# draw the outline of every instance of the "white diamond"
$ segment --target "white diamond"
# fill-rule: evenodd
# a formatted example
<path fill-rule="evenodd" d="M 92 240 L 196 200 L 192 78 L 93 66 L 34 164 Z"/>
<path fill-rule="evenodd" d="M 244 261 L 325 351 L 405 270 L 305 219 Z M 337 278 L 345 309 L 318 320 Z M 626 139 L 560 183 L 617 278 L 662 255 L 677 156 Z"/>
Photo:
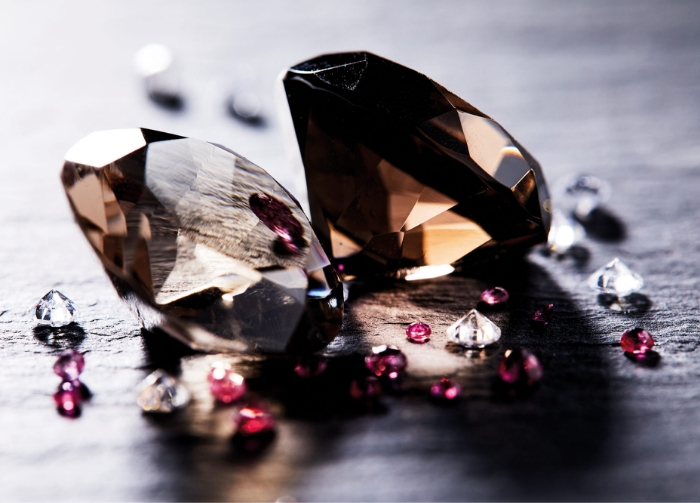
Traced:
<path fill-rule="evenodd" d="M 42 325 L 48 325 L 54 327 L 61 327 L 74 322 L 77 311 L 72 301 L 60 292 L 53 289 L 43 296 L 39 301 L 30 311 L 33 315 L 38 323 Z"/>
<path fill-rule="evenodd" d="M 592 274 L 588 280 L 588 284 L 591 289 L 601 292 L 621 296 L 628 295 L 641 289 L 643 285 L 643 280 L 641 276 L 631 270 L 618 258 L 614 258 L 613 260 Z"/>
<path fill-rule="evenodd" d="M 562 198 L 561 202 L 567 210 L 572 212 L 579 218 L 585 220 L 590 214 L 594 210 L 601 204 L 608 200 L 611 194 L 611 189 L 610 184 L 606 181 L 597 177 L 589 175 L 575 175 L 563 181 L 558 187 L 556 191 Z"/>
<path fill-rule="evenodd" d="M 190 399 L 189 392 L 179 381 L 162 370 L 156 370 L 147 377 L 141 384 L 137 402 L 144 412 L 151 413 L 171 413 L 186 406 Z"/>
<path fill-rule="evenodd" d="M 548 248 L 553 252 L 560 254 L 565 254 L 569 249 L 583 238 L 585 234 L 583 227 L 578 223 L 560 211 L 555 210 L 553 213 L 552 221 L 548 238 Z"/>
<path fill-rule="evenodd" d="M 481 348 L 499 341 L 501 334 L 501 329 L 474 308 L 447 329 L 447 335 L 451 341 L 468 348 Z"/>

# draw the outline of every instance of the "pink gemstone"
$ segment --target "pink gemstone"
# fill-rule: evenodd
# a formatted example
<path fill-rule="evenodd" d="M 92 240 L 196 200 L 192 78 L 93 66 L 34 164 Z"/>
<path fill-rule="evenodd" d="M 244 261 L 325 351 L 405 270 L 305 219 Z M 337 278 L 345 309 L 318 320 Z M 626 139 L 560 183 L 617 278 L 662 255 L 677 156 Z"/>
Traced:
<path fill-rule="evenodd" d="M 400 377 L 407 366 L 407 360 L 405 356 L 399 349 L 394 346 L 389 346 L 383 345 L 372 348 L 372 353 L 364 358 L 366 366 L 372 373 L 378 377 L 386 377 L 393 379 Z"/>
<path fill-rule="evenodd" d="M 297 253 L 304 243 L 303 236 L 303 228 L 299 221 L 294 217 L 290 209 L 281 201 L 273 197 L 263 193 L 255 193 L 250 196 L 249 200 L 250 208 L 261 221 L 266 226 L 276 234 L 280 238 L 280 242 L 289 253 Z"/>
<path fill-rule="evenodd" d="M 443 378 L 436 382 L 430 389 L 431 396 L 436 399 L 442 401 L 451 401 L 458 397 L 461 393 L 461 387 L 456 382 L 444 376 Z"/>
<path fill-rule="evenodd" d="M 80 387 L 73 383 L 65 380 L 59 387 L 56 393 L 54 393 L 53 398 L 59 412 L 63 415 L 70 417 L 77 417 L 80 413 L 80 404 L 82 401 L 82 393 Z"/>
<path fill-rule="evenodd" d="M 504 288 L 500 287 L 495 287 L 483 291 L 481 295 L 481 300 L 485 303 L 491 306 L 499 305 L 508 301 L 509 299 L 509 294 Z"/>
<path fill-rule="evenodd" d="M 508 384 L 519 384 L 532 385 L 539 381 L 543 375 L 543 369 L 538 359 L 531 353 L 524 349 L 518 349 L 510 350 L 506 351 L 504 356 L 500 363 L 498 371 L 501 379 Z"/>
<path fill-rule="evenodd" d="M 379 398 L 382 394 L 382 389 L 379 380 L 375 377 L 369 376 L 362 379 L 359 379 L 352 382 L 350 388 L 350 394 L 353 399 L 360 401 L 364 400 L 365 401 L 371 402 Z"/>
<path fill-rule="evenodd" d="M 432 331 L 429 325 L 425 323 L 419 322 L 414 322 L 407 327 L 406 331 L 407 339 L 412 342 L 422 344 L 428 341 L 432 333 Z"/>
<path fill-rule="evenodd" d="M 650 333 L 643 329 L 639 328 L 635 328 L 625 331 L 622 335 L 620 342 L 623 351 L 631 353 L 640 354 L 646 353 L 648 351 L 654 346 L 654 340 Z"/>
<path fill-rule="evenodd" d="M 70 349 L 62 352 L 54 365 L 54 372 L 66 381 L 71 381 L 77 379 L 84 369 L 85 363 L 83 355 L 75 350 Z"/>
<path fill-rule="evenodd" d="M 276 426 L 274 416 L 264 407 L 260 405 L 246 405 L 239 410 L 236 415 L 234 421 L 237 427 L 236 433 L 245 436 L 249 436 L 273 432 Z"/>
<path fill-rule="evenodd" d="M 321 355 L 313 354 L 315 355 L 307 355 L 300 357 L 294 370 L 299 377 L 308 378 L 316 377 L 324 372 L 327 366 L 327 359 Z"/>
<path fill-rule="evenodd" d="M 554 304 L 549 304 L 544 307 L 535 311 L 532 318 L 531 323 L 532 327 L 538 329 L 543 329 L 549 325 L 552 320 L 554 309 Z"/>
<path fill-rule="evenodd" d="M 210 390 L 215 399 L 222 403 L 229 404 L 240 400 L 245 394 L 247 390 L 244 378 L 238 374 L 225 367 L 215 366 L 211 371 L 209 375 L 210 386 Z"/>

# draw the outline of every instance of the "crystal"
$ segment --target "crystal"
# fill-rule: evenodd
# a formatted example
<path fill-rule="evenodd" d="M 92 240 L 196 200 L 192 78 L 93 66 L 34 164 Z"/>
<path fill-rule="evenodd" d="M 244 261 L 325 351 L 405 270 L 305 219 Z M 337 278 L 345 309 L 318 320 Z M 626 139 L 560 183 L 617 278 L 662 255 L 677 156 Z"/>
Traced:
<path fill-rule="evenodd" d="M 227 368 L 214 367 L 209 375 L 210 386 L 210 390 L 215 399 L 222 403 L 229 404 L 241 400 L 247 391 L 244 377 Z"/>
<path fill-rule="evenodd" d="M 156 370 L 147 377 L 141 384 L 137 400 L 138 405 L 147 413 L 161 413 L 166 414 L 174 412 L 186 406 L 190 398 L 189 392 L 179 381 L 162 370 Z"/>
<path fill-rule="evenodd" d="M 219 351 L 306 352 L 323 348 L 338 334 L 342 323 L 344 304 L 342 286 L 296 199 L 262 169 L 226 148 L 208 142 L 145 129 L 130 129 L 96 132 L 79 141 L 67 154 L 62 174 L 63 185 L 77 221 L 119 293 L 145 329 L 160 328 L 196 349 Z M 267 203 L 267 208 L 260 208 L 257 203 Z"/>
<path fill-rule="evenodd" d="M 581 224 L 563 214 L 562 212 L 555 210 L 553 213 L 551 225 L 548 238 L 547 246 L 549 250 L 557 254 L 563 255 L 584 237 L 585 232 Z"/>
<path fill-rule="evenodd" d="M 508 349 L 505 353 L 499 365 L 498 373 L 503 382 L 510 384 L 517 384 L 532 385 L 539 381 L 543 375 L 543 370 L 541 364 L 534 354 L 527 350 L 523 349 Z"/>
<path fill-rule="evenodd" d="M 61 327 L 69 324 L 75 321 L 77 311 L 72 301 L 60 292 L 52 288 L 31 310 L 37 322 L 42 325 L 48 325 L 54 327 Z"/>
<path fill-rule="evenodd" d="M 497 286 L 489 289 L 484 290 L 481 295 L 481 301 L 491 306 L 499 305 L 508 301 L 509 299 L 509 295 L 506 289 Z"/>
<path fill-rule="evenodd" d="M 294 369 L 297 376 L 304 378 L 311 378 L 316 377 L 323 373 L 327 366 L 327 361 L 324 356 L 317 354 L 313 354 L 311 355 L 304 355 L 300 357 Z"/>
<path fill-rule="evenodd" d="M 549 197 L 541 169 L 535 159 L 495 121 L 423 74 L 367 52 L 323 55 L 290 68 L 282 78 L 300 154 L 305 169 L 313 226 L 335 265 L 343 264 L 345 276 L 397 273 L 402 270 L 425 266 L 439 266 L 507 254 L 518 254 L 546 239 L 549 226 Z"/>
<path fill-rule="evenodd" d="M 643 285 L 643 280 L 641 276 L 631 270 L 618 258 L 614 258 L 613 260 L 593 273 L 588 280 L 588 284 L 591 289 L 604 293 L 611 294 L 618 296 L 625 296 L 635 292 L 641 289 Z"/>
<path fill-rule="evenodd" d="M 229 111 L 235 116 L 245 121 L 255 121 L 260 119 L 260 113 L 262 106 L 261 100 L 256 93 L 250 92 L 244 92 L 237 95 L 229 97 Z"/>
<path fill-rule="evenodd" d="M 373 376 L 369 376 L 364 378 L 352 381 L 350 388 L 350 394 L 352 398 L 358 401 L 364 401 L 371 403 L 377 400 L 382 394 L 381 384 L 377 378 Z"/>
<path fill-rule="evenodd" d="M 572 213 L 577 217 L 584 220 L 601 204 L 607 201 L 611 194 L 611 189 L 610 185 L 607 181 L 591 175 L 575 175 L 556 185 L 560 188 L 557 192 L 561 197 L 561 205 L 568 211 Z"/>
<path fill-rule="evenodd" d="M 412 342 L 421 344 L 426 342 L 429 340 L 432 333 L 432 329 L 428 324 L 420 322 L 414 322 L 409 325 L 406 330 L 407 339 Z"/>
<path fill-rule="evenodd" d="M 274 417 L 266 408 L 261 405 L 254 405 L 250 404 L 241 408 L 237 413 L 234 420 L 236 427 L 236 433 L 243 436 L 250 436 L 273 432 L 276 426 Z"/>
<path fill-rule="evenodd" d="M 56 361 L 53 368 L 55 373 L 65 381 L 72 381 L 77 379 L 84 370 L 85 362 L 83 355 L 79 352 L 73 349 L 69 349 L 62 352 Z"/>
<path fill-rule="evenodd" d="M 637 354 L 643 354 L 650 350 L 654 345 L 654 341 L 652 335 L 644 329 L 638 328 L 627 330 L 622 334 L 620 342 L 621 347 L 625 352 Z"/>
<path fill-rule="evenodd" d="M 376 377 L 387 377 L 390 379 L 395 379 L 401 376 L 407 366 L 407 360 L 403 352 L 394 346 L 381 345 L 372 348 L 372 353 L 365 357 L 365 365 Z"/>
<path fill-rule="evenodd" d="M 180 109 L 183 104 L 180 86 L 179 77 L 174 65 L 174 57 L 172 52 L 167 46 L 160 44 L 149 44 L 138 50 L 134 57 L 135 71 L 143 77 L 148 95 L 154 102 L 168 108 Z"/>
<path fill-rule="evenodd" d="M 440 401 L 450 401 L 456 399 L 461 393 L 461 387 L 451 379 L 444 377 L 431 386 L 430 393 L 433 398 Z"/>
<path fill-rule="evenodd" d="M 451 341 L 468 348 L 481 348 L 497 342 L 501 336 L 501 329 L 476 309 L 472 309 L 468 313 L 447 329 L 447 335 Z"/>
<path fill-rule="evenodd" d="M 541 308 L 536 310 L 531 320 L 531 326 L 536 329 L 543 329 L 547 327 L 551 322 L 553 317 L 554 309 L 554 304 L 548 304 Z"/>
<path fill-rule="evenodd" d="M 74 383 L 69 381 L 65 381 L 60 384 L 56 393 L 54 393 L 53 398 L 59 412 L 63 415 L 70 417 L 77 417 L 80 413 L 80 407 L 83 397 L 80 387 Z"/>

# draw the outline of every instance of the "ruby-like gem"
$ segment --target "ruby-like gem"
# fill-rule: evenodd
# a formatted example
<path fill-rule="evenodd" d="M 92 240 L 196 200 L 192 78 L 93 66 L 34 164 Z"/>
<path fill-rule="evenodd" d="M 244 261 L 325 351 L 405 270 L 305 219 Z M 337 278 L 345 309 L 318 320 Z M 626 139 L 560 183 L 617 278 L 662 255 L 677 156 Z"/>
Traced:
<path fill-rule="evenodd" d="M 554 311 L 554 304 L 549 304 L 544 307 L 535 311 L 532 318 L 531 323 L 532 327 L 536 329 L 543 329 L 551 323 Z"/>
<path fill-rule="evenodd" d="M 305 355 L 300 357 L 294 369 L 295 373 L 300 377 L 305 378 L 313 378 L 323 373 L 327 366 L 327 359 L 321 355 L 314 354 L 312 355 Z"/>
<path fill-rule="evenodd" d="M 505 353 L 500 363 L 498 371 L 500 377 L 505 383 L 514 384 L 532 385 L 539 381 L 543 375 L 543 369 L 538 359 L 530 351 L 523 349 L 508 349 Z"/>
<path fill-rule="evenodd" d="M 249 436 L 273 432 L 276 425 L 274 417 L 267 409 L 259 405 L 246 405 L 237 412 L 234 421 L 237 427 L 236 433 L 245 436 Z"/>
<path fill-rule="evenodd" d="M 450 401 L 456 399 L 461 393 L 461 387 L 454 381 L 446 377 L 443 377 L 430 387 L 430 393 L 433 398 L 442 401 Z"/>
<path fill-rule="evenodd" d="M 290 209 L 278 199 L 263 193 L 255 193 L 250 196 L 249 200 L 250 208 L 261 221 L 266 226 L 276 234 L 279 238 L 281 243 L 287 252 L 292 253 L 297 253 L 304 243 L 302 226 L 298 220 L 294 217 Z"/>
<path fill-rule="evenodd" d="M 399 378 L 407 366 L 407 360 L 404 354 L 396 347 L 383 345 L 372 348 L 372 353 L 365 357 L 365 363 L 367 368 L 377 377 L 386 377 L 393 379 Z"/>
<path fill-rule="evenodd" d="M 504 288 L 500 287 L 495 287 L 483 291 L 481 295 L 481 300 L 485 303 L 491 306 L 499 305 L 508 301 L 509 299 L 509 294 Z"/>
<path fill-rule="evenodd" d="M 244 377 L 226 368 L 218 367 L 214 367 L 209 375 L 210 385 L 210 390 L 215 399 L 222 403 L 229 404 L 240 400 L 245 394 L 247 390 Z"/>
<path fill-rule="evenodd" d="M 85 363 L 83 355 L 79 352 L 73 349 L 69 349 L 62 352 L 54 365 L 54 372 L 66 381 L 72 381 L 78 378 L 84 369 Z"/>
<path fill-rule="evenodd" d="M 626 330 L 622 335 L 620 342 L 622 349 L 626 352 L 637 354 L 643 354 L 650 350 L 654 345 L 654 340 L 650 333 L 643 329 L 639 328 L 633 328 L 635 329 Z"/>
<path fill-rule="evenodd" d="M 63 415 L 70 417 L 77 417 L 80 413 L 80 404 L 83 398 L 80 386 L 68 381 L 64 381 L 59 387 L 56 393 L 54 393 L 53 398 L 59 412 Z"/>
<path fill-rule="evenodd" d="M 427 342 L 429 340 L 432 333 L 431 327 L 428 324 L 420 322 L 414 322 L 407 327 L 406 331 L 407 339 L 412 342 L 420 344 Z"/>

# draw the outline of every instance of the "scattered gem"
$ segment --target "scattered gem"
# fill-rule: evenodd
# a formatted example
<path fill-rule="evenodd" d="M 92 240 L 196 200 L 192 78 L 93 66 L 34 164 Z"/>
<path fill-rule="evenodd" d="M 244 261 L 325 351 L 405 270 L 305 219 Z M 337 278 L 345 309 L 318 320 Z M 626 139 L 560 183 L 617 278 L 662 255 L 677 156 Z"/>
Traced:
<path fill-rule="evenodd" d="M 509 294 L 506 289 L 497 286 L 497 287 L 492 288 L 484 290 L 481 295 L 481 300 L 490 306 L 494 306 L 505 303 L 509 300 Z"/>
<path fill-rule="evenodd" d="M 401 376 L 407 366 L 407 360 L 403 352 L 394 346 L 381 345 L 372 348 L 372 353 L 365 357 L 365 365 L 376 377 L 386 377 L 390 379 L 395 379 Z"/>
<path fill-rule="evenodd" d="M 565 180 L 561 192 L 561 202 L 564 208 L 573 213 L 579 219 L 584 220 L 597 208 L 603 203 L 609 199 L 611 192 L 610 184 L 606 181 L 591 175 L 576 175 Z"/>
<path fill-rule="evenodd" d="M 32 309 L 38 323 L 42 325 L 48 325 L 54 327 L 62 327 L 74 322 L 77 311 L 72 301 L 60 292 L 54 289 L 52 289 L 43 297 L 39 301 Z"/>
<path fill-rule="evenodd" d="M 172 413 L 186 406 L 190 398 L 189 392 L 179 381 L 162 370 L 156 370 L 145 379 L 141 385 L 137 400 L 138 405 L 147 413 L 166 414 Z"/>
<path fill-rule="evenodd" d="M 350 390 L 350 394 L 352 398 L 358 401 L 365 401 L 370 403 L 378 399 L 382 394 L 382 388 L 378 379 L 372 375 L 364 378 L 355 380 L 351 383 Z"/>
<path fill-rule="evenodd" d="M 505 353 L 500 363 L 498 371 L 501 380 L 508 384 L 516 385 L 519 384 L 530 386 L 538 382 L 543 377 L 543 369 L 538 359 L 530 351 L 523 349 L 509 349 Z"/>
<path fill-rule="evenodd" d="M 433 398 L 440 401 L 450 401 L 456 399 L 461 393 L 461 388 L 454 380 L 444 377 L 431 386 L 430 393 Z"/>
<path fill-rule="evenodd" d="M 267 409 L 260 405 L 246 405 L 238 411 L 234 419 L 236 427 L 236 434 L 244 436 L 250 436 L 271 433 L 275 430 L 276 423 L 273 415 Z"/>
<path fill-rule="evenodd" d="M 143 77 L 149 98 L 156 103 L 165 107 L 177 109 L 182 107 L 183 103 L 178 75 L 174 67 L 174 57 L 172 52 L 168 47 L 161 44 L 150 44 L 137 51 L 134 57 L 134 63 L 137 73 Z"/>
<path fill-rule="evenodd" d="M 641 289 L 643 285 L 643 280 L 641 276 L 631 270 L 618 258 L 614 258 L 613 260 L 593 273 L 588 280 L 588 284 L 591 289 L 604 293 L 611 294 L 622 297 L 635 292 Z"/>
<path fill-rule="evenodd" d="M 554 304 L 548 304 L 542 308 L 536 310 L 532 317 L 531 322 L 531 326 L 536 329 L 540 329 L 541 330 L 547 327 L 551 322 L 553 317 L 554 309 Z"/>
<path fill-rule="evenodd" d="M 311 355 L 305 355 L 300 357 L 294 369 L 297 376 L 304 378 L 310 378 L 317 377 L 325 371 L 327 366 L 327 361 L 325 357 L 319 354 L 313 354 Z"/>
<path fill-rule="evenodd" d="M 65 381 L 59 385 L 58 391 L 53 396 L 54 401 L 60 414 L 69 417 L 77 417 L 80 413 L 80 405 L 83 399 L 83 394 L 81 390 L 80 385 L 73 382 Z"/>
<path fill-rule="evenodd" d="M 262 108 L 262 103 L 258 95 L 252 92 L 244 92 L 237 95 L 229 97 L 229 111 L 236 117 L 245 121 L 256 121 L 260 119 L 260 112 Z"/>
<path fill-rule="evenodd" d="M 263 193 L 255 193 L 250 196 L 249 201 L 251 209 L 264 225 L 274 232 L 280 239 L 288 253 L 298 253 L 300 249 L 305 243 L 303 237 L 303 229 L 300 223 L 293 215 L 290 209 L 278 199 Z"/>
<path fill-rule="evenodd" d="M 585 236 L 585 232 L 581 224 L 563 214 L 562 212 L 554 210 L 548 238 L 547 246 L 550 251 L 562 256 L 568 251 Z"/>
<path fill-rule="evenodd" d="M 229 369 L 218 367 L 214 367 L 210 373 L 210 390 L 215 399 L 224 404 L 229 404 L 238 401 L 244 396 L 247 391 L 245 380 L 242 376 Z"/>
<path fill-rule="evenodd" d="M 621 336 L 620 344 L 623 351 L 636 354 L 643 354 L 650 350 L 654 345 L 654 341 L 652 335 L 644 329 L 638 328 L 627 330 Z"/>
<path fill-rule="evenodd" d="M 79 378 L 80 374 L 84 371 L 85 361 L 83 355 L 79 352 L 73 349 L 69 349 L 62 352 L 56 361 L 53 368 L 55 373 L 65 381 L 73 381 Z"/>
<path fill-rule="evenodd" d="M 414 322 L 409 325 L 406 330 L 407 339 L 412 342 L 420 344 L 427 343 L 425 342 L 429 341 L 432 333 L 432 329 L 428 324 L 420 322 Z"/>
<path fill-rule="evenodd" d="M 473 309 L 447 329 L 447 334 L 450 340 L 455 343 L 468 348 L 481 348 L 495 343 L 501 338 L 501 329 L 492 322 L 477 310 Z"/>

